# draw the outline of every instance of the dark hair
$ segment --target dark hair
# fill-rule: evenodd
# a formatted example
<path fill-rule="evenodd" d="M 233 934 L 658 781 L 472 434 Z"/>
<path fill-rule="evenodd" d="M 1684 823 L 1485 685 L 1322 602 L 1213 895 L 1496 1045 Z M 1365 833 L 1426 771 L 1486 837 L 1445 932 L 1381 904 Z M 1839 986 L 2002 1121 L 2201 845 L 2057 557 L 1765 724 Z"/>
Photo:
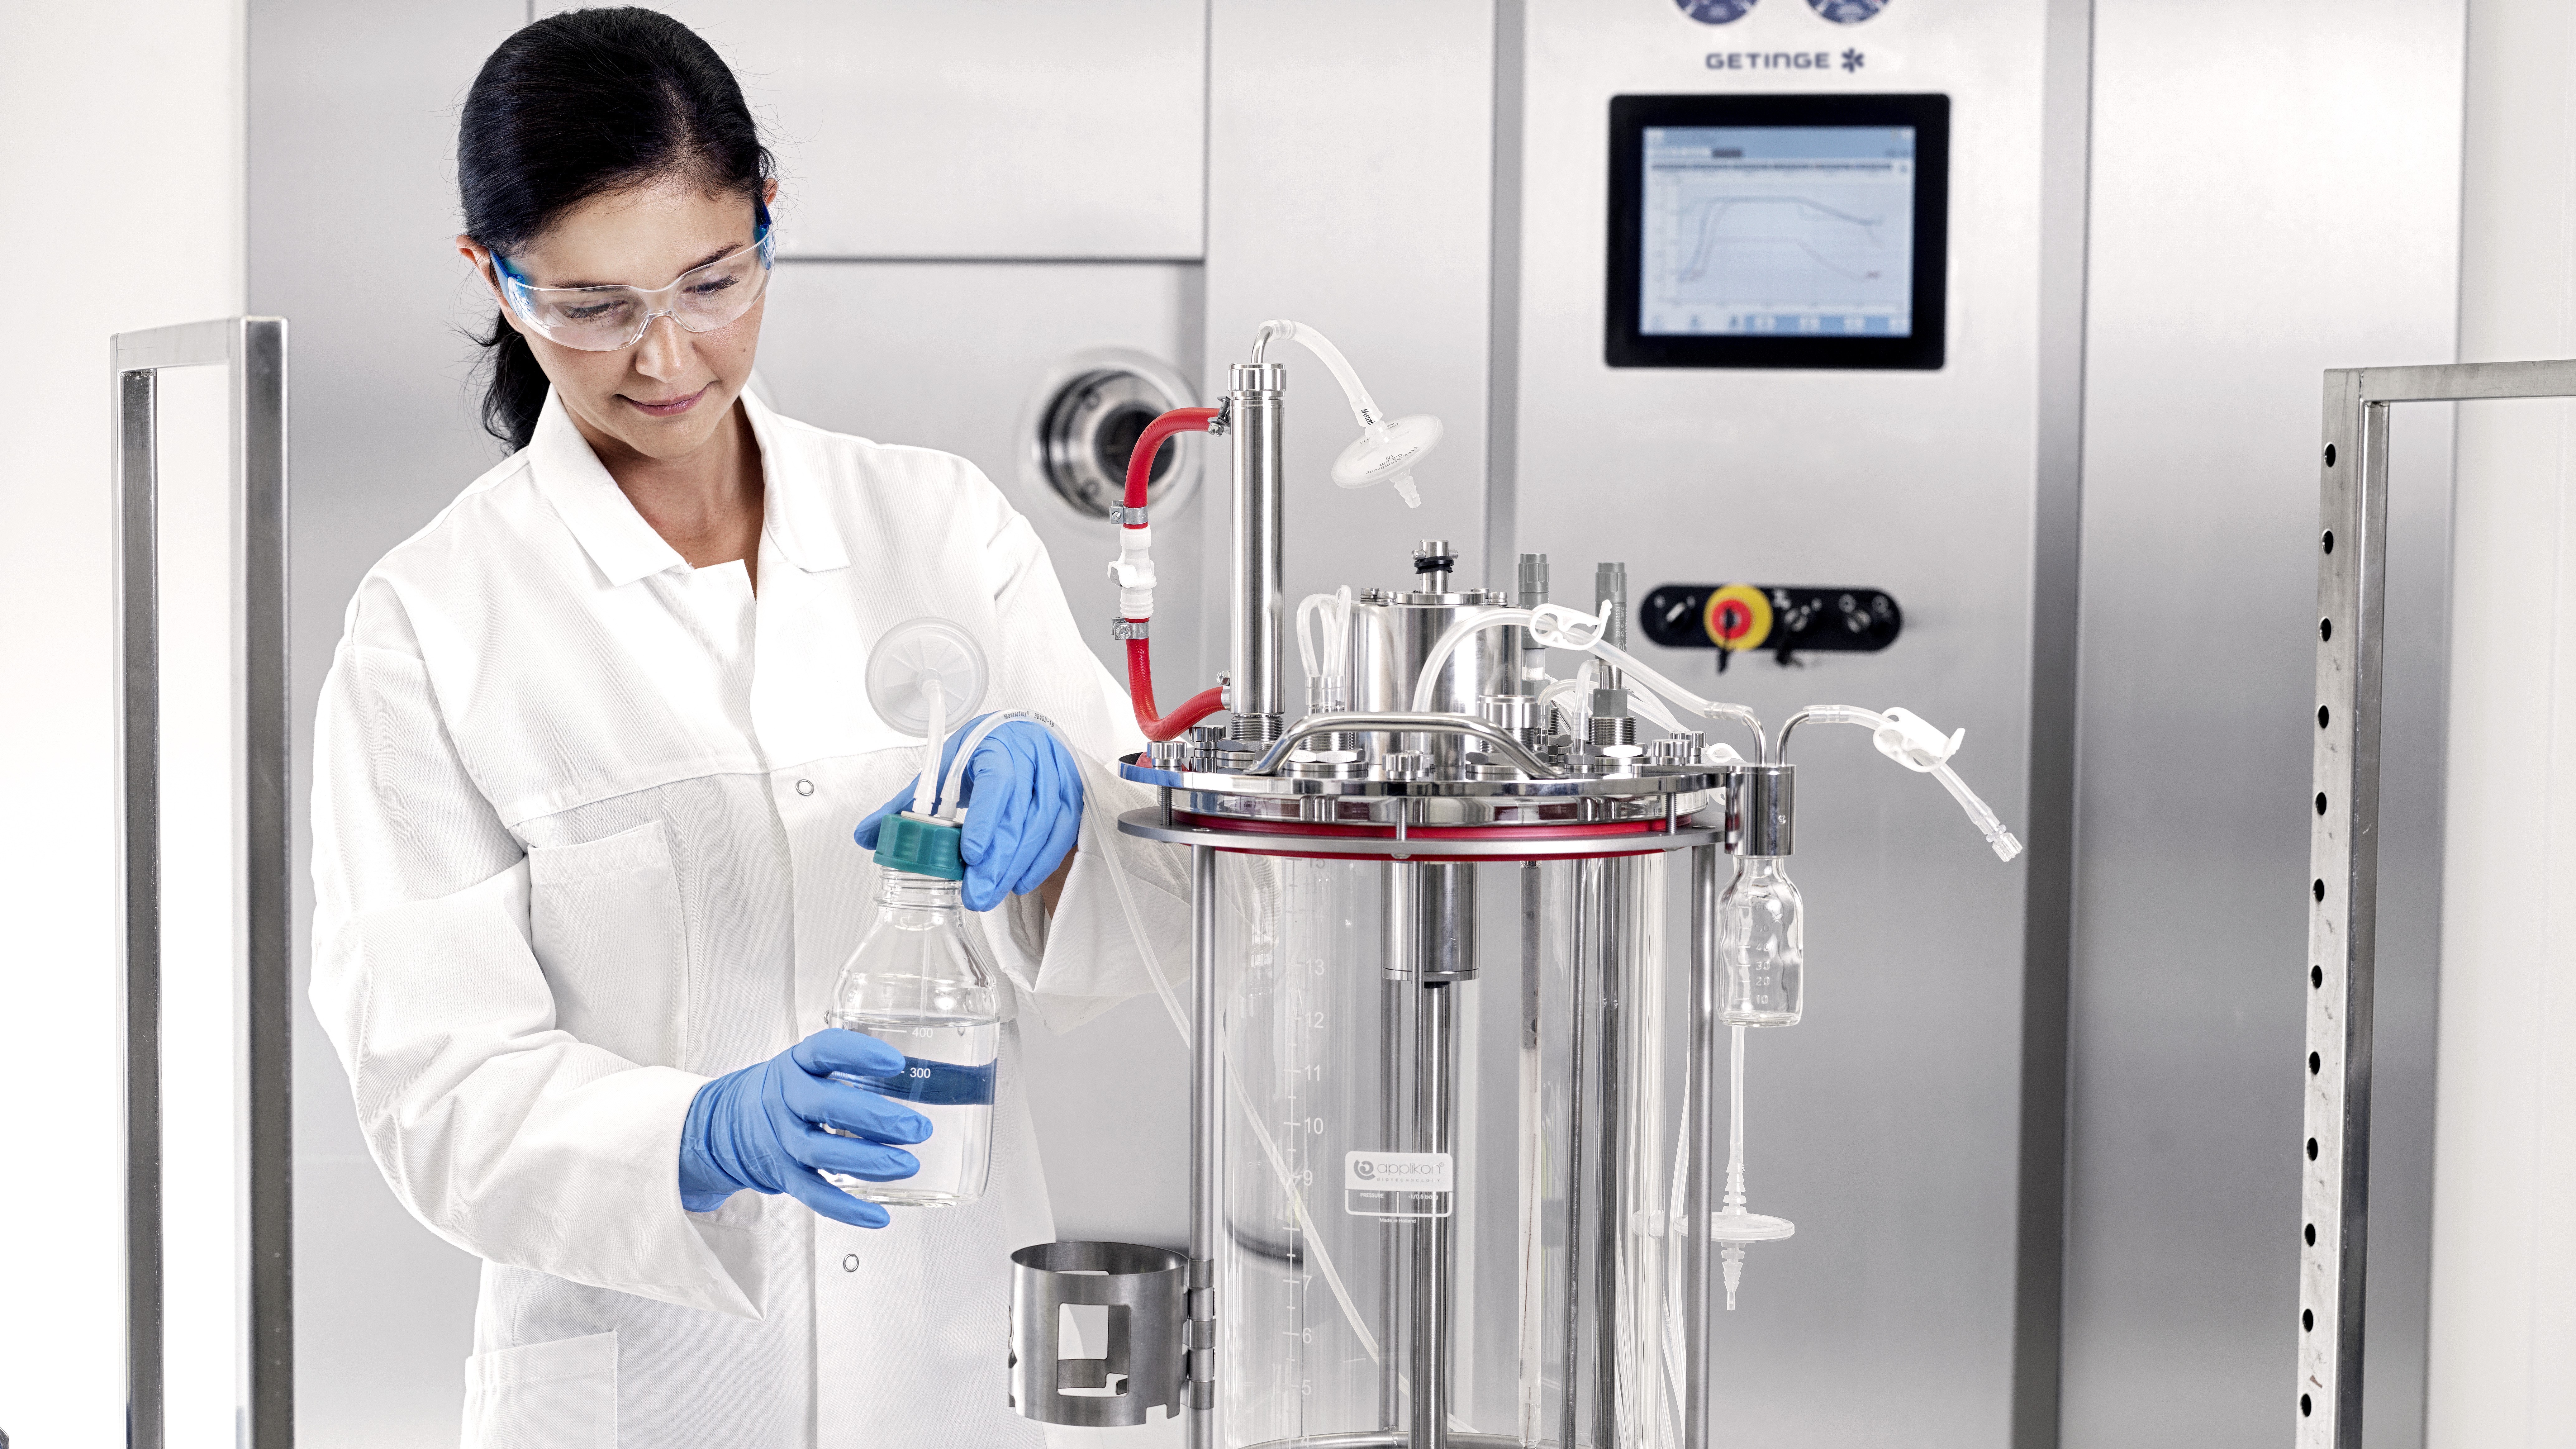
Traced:
<path fill-rule="evenodd" d="M 713 49 L 683 24 L 654 10 L 631 8 L 572 10 L 538 20 L 513 33 L 487 59 L 465 97 L 456 162 L 465 232 L 483 247 L 503 255 L 527 246 L 568 211 L 587 200 L 675 175 L 696 181 L 711 195 L 736 190 L 757 199 L 774 168 L 734 75 Z M 489 335 L 475 338 L 487 351 L 488 381 L 480 409 L 485 429 L 515 450 L 529 445 L 549 384 L 526 340 L 496 313 Z"/>

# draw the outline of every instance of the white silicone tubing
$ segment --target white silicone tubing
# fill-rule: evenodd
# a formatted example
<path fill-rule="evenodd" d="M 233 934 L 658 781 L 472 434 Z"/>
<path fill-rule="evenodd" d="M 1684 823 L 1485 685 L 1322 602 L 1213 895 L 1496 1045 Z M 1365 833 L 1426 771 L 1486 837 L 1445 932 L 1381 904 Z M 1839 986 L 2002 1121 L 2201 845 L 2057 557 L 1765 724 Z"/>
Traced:
<path fill-rule="evenodd" d="M 945 691 L 936 676 L 923 679 L 921 690 L 928 709 L 928 717 L 925 733 L 925 760 L 916 782 L 912 813 L 929 816 L 935 809 L 943 746 L 947 728 Z"/>
<path fill-rule="evenodd" d="M 2008 862 L 2021 853 L 2023 847 L 1991 808 L 1986 805 L 1945 761 L 1928 772 L 1945 787 L 1976 825 L 2000 860 Z"/>
<path fill-rule="evenodd" d="M 1585 638 L 1580 631 L 1570 634 L 1558 623 L 1541 642 L 1592 654 L 1616 667 L 1651 694 L 1689 714 L 1713 721 L 1734 721 L 1754 733 L 1757 760 L 1766 756 L 1770 745 L 1758 715 L 1745 706 L 1706 700 L 1681 686 L 1596 632 Z M 1438 672 L 1465 637 L 1485 628 L 1528 627 L 1538 620 L 1541 610 L 1504 608 L 1455 623 L 1441 635 L 1427 655 L 1411 698 L 1414 711 L 1429 710 Z M 1672 733 L 1681 733 L 1679 721 L 1670 713 L 1648 704 L 1639 709 L 1649 720 Z M 1553 610 L 1558 619 L 1573 611 L 1560 609 Z"/>
<path fill-rule="evenodd" d="M 1071 754 L 1074 750 L 1073 744 L 1053 721 L 1035 711 L 995 711 L 985 716 L 963 740 L 950 762 L 944 786 L 938 797 L 948 802 L 949 810 L 948 819 L 955 820 L 961 807 L 959 801 L 970 757 L 983 740 L 1001 725 L 1017 721 L 1033 722 L 1045 729 Z"/>
<path fill-rule="evenodd" d="M 1340 349 L 1312 326 L 1285 319 L 1273 319 L 1262 324 L 1261 331 L 1285 340 L 1295 340 L 1323 361 L 1343 390 L 1357 420 L 1363 429 L 1383 419 L 1373 399 Z"/>
<path fill-rule="evenodd" d="M 2022 844 L 1944 759 L 1927 767 L 1909 765 L 1933 776 L 1958 803 L 2001 861 L 2009 862 L 2022 852 Z M 1894 728 L 1895 723 L 1885 714 L 1855 706 L 1826 705 L 1806 707 L 1784 724 L 1779 745 L 1784 752 L 1791 731 L 1801 722 L 1854 725 L 1876 732 Z"/>
<path fill-rule="evenodd" d="M 1334 592 L 1308 595 L 1298 606 L 1295 632 L 1308 682 L 1310 708 L 1341 708 L 1345 703 L 1332 688 L 1340 683 L 1347 655 L 1352 594 L 1347 584 Z M 1320 644 L 1312 625 L 1321 620 Z M 1325 702 L 1330 691 L 1331 703 Z"/>

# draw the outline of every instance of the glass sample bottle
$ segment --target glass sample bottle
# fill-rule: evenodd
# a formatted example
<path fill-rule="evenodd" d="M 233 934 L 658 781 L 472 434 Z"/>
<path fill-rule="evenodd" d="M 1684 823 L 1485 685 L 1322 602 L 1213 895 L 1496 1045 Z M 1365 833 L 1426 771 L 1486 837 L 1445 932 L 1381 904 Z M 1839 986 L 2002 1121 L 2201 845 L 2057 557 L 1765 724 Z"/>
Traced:
<path fill-rule="evenodd" d="M 1786 874 L 1783 856 L 1741 856 L 1735 877 L 1722 896 L 1718 908 L 1719 950 L 1725 973 L 1725 996 L 1720 1018 L 1728 1024 L 1765 1027 L 1794 1025 L 1799 1021 L 1803 1004 L 1803 909 L 1799 891 Z"/>
<path fill-rule="evenodd" d="M 881 871 L 877 918 L 840 971 L 824 1024 L 865 1033 L 896 1047 L 906 1059 L 900 1072 L 883 1078 L 836 1074 L 841 1079 L 905 1102 L 931 1122 L 931 1137 L 907 1148 L 921 1164 L 913 1177 L 879 1183 L 827 1172 L 825 1178 L 858 1198 L 887 1205 L 960 1206 L 976 1201 L 984 1191 L 989 1173 L 1000 1032 L 998 969 L 968 921 L 960 899 L 959 827 L 906 813 L 883 822 L 876 859 Z"/>

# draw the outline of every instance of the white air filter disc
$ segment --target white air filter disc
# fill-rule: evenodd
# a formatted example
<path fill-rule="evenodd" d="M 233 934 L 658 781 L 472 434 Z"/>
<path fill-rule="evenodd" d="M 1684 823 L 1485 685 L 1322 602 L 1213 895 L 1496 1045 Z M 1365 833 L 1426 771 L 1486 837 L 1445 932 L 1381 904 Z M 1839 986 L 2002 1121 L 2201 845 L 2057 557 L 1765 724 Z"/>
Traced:
<path fill-rule="evenodd" d="M 864 674 L 869 701 L 881 718 L 896 729 L 915 736 L 926 735 L 930 722 L 924 686 L 936 678 L 943 694 L 943 717 L 951 730 L 974 716 L 981 707 L 989 675 L 985 656 L 973 637 L 962 627 L 945 619 L 926 617 L 909 620 L 887 631 L 872 650 Z"/>
<path fill-rule="evenodd" d="M 1711 1217 L 1711 1238 L 1720 1242 L 1752 1242 L 1784 1239 L 1794 1235 L 1794 1225 L 1788 1220 L 1760 1214 L 1719 1212 Z"/>

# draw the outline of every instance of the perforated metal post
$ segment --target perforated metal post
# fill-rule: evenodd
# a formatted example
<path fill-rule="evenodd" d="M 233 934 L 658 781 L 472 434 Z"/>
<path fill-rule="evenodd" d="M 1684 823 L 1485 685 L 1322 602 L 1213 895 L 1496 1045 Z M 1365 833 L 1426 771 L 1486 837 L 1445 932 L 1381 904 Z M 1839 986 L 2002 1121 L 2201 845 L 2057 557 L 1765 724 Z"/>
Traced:
<path fill-rule="evenodd" d="M 2312 839 L 2308 945 L 2304 1131 L 2296 1442 L 2300 1449 L 2361 1449 L 2364 1331 L 2387 536 L 2389 404 L 2404 402 L 2576 396 L 2576 361 L 2548 361 L 2329 371 L 2325 376 L 2318 553 Z"/>
<path fill-rule="evenodd" d="M 2320 535 L 2315 788 L 2328 803 L 2313 831 L 2307 1039 L 2311 1062 L 2305 1106 L 2299 1415 L 2301 1449 L 2359 1448 L 2360 1430 L 2380 721 L 2387 421 L 2384 409 L 2362 404 L 2360 372 L 2328 375 Z"/>

